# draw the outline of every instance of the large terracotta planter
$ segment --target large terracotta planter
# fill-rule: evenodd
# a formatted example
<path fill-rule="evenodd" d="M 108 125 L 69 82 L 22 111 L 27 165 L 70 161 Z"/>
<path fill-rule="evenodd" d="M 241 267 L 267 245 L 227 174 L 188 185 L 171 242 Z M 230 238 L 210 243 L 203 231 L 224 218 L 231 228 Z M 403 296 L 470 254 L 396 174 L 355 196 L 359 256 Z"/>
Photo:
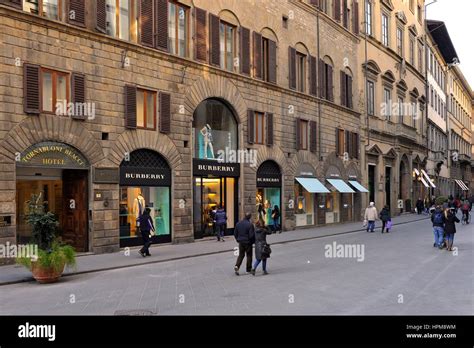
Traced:
<path fill-rule="evenodd" d="M 51 267 L 47 268 L 42 267 L 38 264 L 36 262 L 32 262 L 31 271 L 33 276 L 38 282 L 42 284 L 47 283 L 53 283 L 58 281 L 62 274 L 63 273 L 65 264 L 64 264 L 60 267 L 60 271 L 58 271 Z"/>

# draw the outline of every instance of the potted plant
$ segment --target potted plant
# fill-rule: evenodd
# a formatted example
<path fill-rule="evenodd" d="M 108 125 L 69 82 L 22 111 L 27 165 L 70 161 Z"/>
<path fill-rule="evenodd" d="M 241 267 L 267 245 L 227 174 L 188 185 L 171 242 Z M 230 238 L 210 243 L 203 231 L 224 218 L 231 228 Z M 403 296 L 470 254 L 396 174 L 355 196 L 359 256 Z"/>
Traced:
<path fill-rule="evenodd" d="M 33 277 L 40 283 L 49 283 L 56 282 L 61 276 L 64 270 L 65 266 L 75 266 L 75 252 L 72 246 L 68 245 L 63 245 L 57 237 L 58 221 L 53 213 L 45 210 L 45 202 L 41 201 L 41 194 L 37 195 L 33 194 L 28 202 L 28 210 L 26 216 L 26 221 L 32 228 L 32 239 L 34 246 L 37 246 L 38 253 L 33 257 L 21 257 L 17 258 L 17 262 L 31 270 Z"/>

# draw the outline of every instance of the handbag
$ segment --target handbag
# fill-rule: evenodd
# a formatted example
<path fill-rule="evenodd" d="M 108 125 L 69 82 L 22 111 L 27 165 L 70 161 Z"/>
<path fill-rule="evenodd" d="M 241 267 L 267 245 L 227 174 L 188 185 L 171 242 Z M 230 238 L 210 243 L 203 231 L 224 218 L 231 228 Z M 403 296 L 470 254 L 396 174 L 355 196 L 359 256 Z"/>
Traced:
<path fill-rule="evenodd" d="M 392 228 L 392 220 L 388 220 L 386 224 L 387 231 L 388 230 Z"/>
<path fill-rule="evenodd" d="M 363 227 L 366 227 L 368 223 L 369 222 L 365 219 L 363 222 Z"/>
<path fill-rule="evenodd" d="M 263 246 L 262 251 L 262 255 L 266 256 L 267 258 L 270 257 L 271 252 L 272 252 L 271 248 L 269 244 L 265 243 Z"/>

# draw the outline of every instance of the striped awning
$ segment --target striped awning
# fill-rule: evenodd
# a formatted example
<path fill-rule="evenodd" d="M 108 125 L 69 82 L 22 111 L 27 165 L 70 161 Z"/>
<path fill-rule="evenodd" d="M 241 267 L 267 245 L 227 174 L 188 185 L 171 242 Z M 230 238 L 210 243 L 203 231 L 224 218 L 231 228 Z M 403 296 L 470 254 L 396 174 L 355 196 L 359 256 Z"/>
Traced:
<path fill-rule="evenodd" d="M 431 181 L 431 179 L 428 175 L 425 170 L 421 169 L 421 172 L 425 178 L 427 183 L 429 183 L 431 187 L 436 188 L 435 184 Z M 429 187 L 428 185 L 427 187 Z"/>
<path fill-rule="evenodd" d="M 469 189 L 465 184 L 464 182 L 460 180 L 454 179 L 455 181 L 458 185 L 463 191 L 469 191 Z"/>

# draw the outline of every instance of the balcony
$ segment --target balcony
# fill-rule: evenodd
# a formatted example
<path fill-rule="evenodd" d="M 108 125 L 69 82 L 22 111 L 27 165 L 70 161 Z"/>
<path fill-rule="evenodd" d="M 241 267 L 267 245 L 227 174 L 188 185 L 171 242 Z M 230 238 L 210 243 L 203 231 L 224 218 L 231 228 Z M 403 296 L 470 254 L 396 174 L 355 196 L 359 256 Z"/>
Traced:
<path fill-rule="evenodd" d="M 416 129 L 405 124 L 399 123 L 397 125 L 396 123 L 395 132 L 396 130 L 397 137 L 405 139 L 412 142 L 417 142 L 417 134 Z"/>
<path fill-rule="evenodd" d="M 471 163 L 471 158 L 465 154 L 459 154 L 458 160 L 460 163 L 464 163 L 469 164 Z"/>

